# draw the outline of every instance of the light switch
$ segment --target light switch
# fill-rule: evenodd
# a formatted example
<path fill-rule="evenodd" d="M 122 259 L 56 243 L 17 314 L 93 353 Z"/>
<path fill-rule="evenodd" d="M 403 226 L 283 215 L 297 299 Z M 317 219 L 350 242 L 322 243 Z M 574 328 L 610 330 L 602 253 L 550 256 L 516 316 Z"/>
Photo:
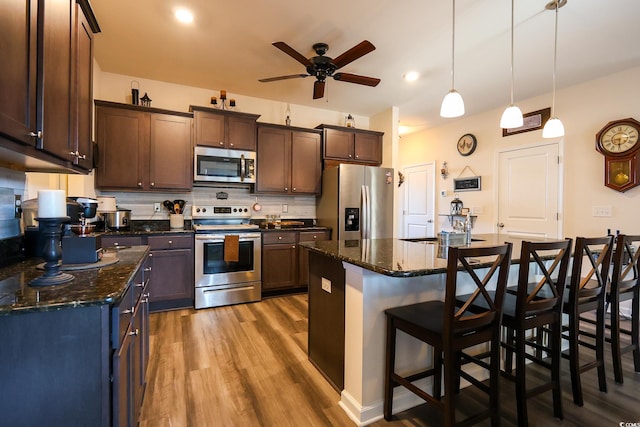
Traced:
<path fill-rule="evenodd" d="M 322 276 L 321 281 L 322 290 L 327 291 L 325 292 L 331 293 L 331 281 L 328 279 L 323 277 Z"/>

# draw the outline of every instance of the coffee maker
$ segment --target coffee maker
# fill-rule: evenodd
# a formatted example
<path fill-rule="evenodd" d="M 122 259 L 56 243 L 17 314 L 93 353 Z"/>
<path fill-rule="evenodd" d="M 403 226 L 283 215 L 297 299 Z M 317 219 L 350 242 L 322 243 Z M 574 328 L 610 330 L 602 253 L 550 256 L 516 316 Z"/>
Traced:
<path fill-rule="evenodd" d="M 96 216 L 98 201 L 94 199 L 82 197 L 67 197 L 67 214 L 70 218 L 70 222 L 64 225 L 64 230 L 62 240 L 62 263 L 66 265 L 69 264 L 87 264 L 96 262 L 100 260 L 102 255 L 101 242 L 101 233 L 95 233 L 95 224 L 89 221 Z"/>

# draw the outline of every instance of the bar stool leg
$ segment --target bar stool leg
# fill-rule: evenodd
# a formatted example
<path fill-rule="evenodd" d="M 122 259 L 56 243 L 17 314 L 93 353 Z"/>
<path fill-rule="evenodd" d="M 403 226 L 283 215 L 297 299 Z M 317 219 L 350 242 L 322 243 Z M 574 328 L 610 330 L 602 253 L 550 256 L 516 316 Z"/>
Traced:
<path fill-rule="evenodd" d="M 596 359 L 598 364 L 597 368 L 598 374 L 599 390 L 602 392 L 607 392 L 604 357 L 605 331 L 605 321 L 604 300 L 601 298 L 601 303 L 598 307 L 596 317 L 599 318 L 596 328 Z"/>
<path fill-rule="evenodd" d="M 392 416 L 393 396 L 393 390 L 396 382 L 392 378 L 395 368 L 395 356 L 396 330 L 393 319 L 387 316 L 386 346 L 385 367 L 384 401 L 383 409 L 384 419 L 387 421 L 391 421 Z"/>
<path fill-rule="evenodd" d="M 561 344 L 561 328 L 562 328 L 560 320 L 558 320 L 551 325 L 551 329 L 550 336 L 547 338 L 552 340 L 549 346 L 552 352 L 551 357 L 552 360 L 551 377 L 553 384 L 552 394 L 553 398 L 554 417 L 558 419 L 563 419 L 562 398 L 560 383 Z"/>
<path fill-rule="evenodd" d="M 623 382 L 622 364 L 621 359 L 622 358 L 621 351 L 620 330 L 619 301 L 612 291 L 612 296 L 610 305 L 611 309 L 611 348 L 615 382 L 622 384 Z"/>
<path fill-rule="evenodd" d="M 525 335 L 526 331 L 521 328 L 519 328 L 516 332 L 515 344 L 516 348 L 515 352 L 516 356 L 516 379 L 515 383 L 518 423 L 520 427 L 528 427 L 527 405 L 526 380 L 525 347 Z"/>
<path fill-rule="evenodd" d="M 571 380 L 574 403 L 579 406 L 583 406 L 583 401 L 580 376 L 579 355 L 578 332 L 578 322 L 579 322 L 577 310 L 574 308 L 569 316 L 569 359 Z"/>

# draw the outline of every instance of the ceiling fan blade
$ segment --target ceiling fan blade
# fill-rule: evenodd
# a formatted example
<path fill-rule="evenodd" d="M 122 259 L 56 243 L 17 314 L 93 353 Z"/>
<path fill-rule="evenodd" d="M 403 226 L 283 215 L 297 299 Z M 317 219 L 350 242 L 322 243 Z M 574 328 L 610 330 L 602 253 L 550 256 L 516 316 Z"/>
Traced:
<path fill-rule="evenodd" d="M 276 47 L 296 60 L 306 67 L 312 63 L 305 57 L 297 51 L 284 42 L 273 42 L 272 45 Z"/>
<path fill-rule="evenodd" d="M 375 50 L 375 46 L 367 40 L 365 40 L 342 54 L 333 60 L 332 62 L 335 66 L 337 70 L 338 69 Z"/>
<path fill-rule="evenodd" d="M 313 99 L 318 99 L 323 97 L 324 95 L 325 85 L 325 81 L 322 81 L 316 80 L 314 84 Z"/>
<path fill-rule="evenodd" d="M 260 79 L 257 81 L 262 82 L 270 82 L 289 79 L 300 78 L 305 78 L 309 76 L 308 74 L 295 74 L 291 75 L 288 75 L 269 78 Z"/>
<path fill-rule="evenodd" d="M 332 76 L 335 80 L 364 85 L 375 87 L 379 84 L 381 80 L 377 78 L 370 77 L 357 75 L 349 73 L 337 73 Z"/>

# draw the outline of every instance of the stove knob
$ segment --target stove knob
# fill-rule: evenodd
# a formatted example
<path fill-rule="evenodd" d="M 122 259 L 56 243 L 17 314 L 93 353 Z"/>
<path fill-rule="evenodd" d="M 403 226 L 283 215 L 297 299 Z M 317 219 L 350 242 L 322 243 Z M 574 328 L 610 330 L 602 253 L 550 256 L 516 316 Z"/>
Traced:
<path fill-rule="evenodd" d="M 200 208 L 196 208 L 196 212 L 199 213 L 200 212 Z"/>
<path fill-rule="evenodd" d="M 205 213 L 207 211 L 206 208 L 202 208 L 202 212 Z"/>
<path fill-rule="evenodd" d="M 236 213 L 237 212 L 237 208 L 233 208 L 233 212 Z"/>
<path fill-rule="evenodd" d="M 248 212 L 248 208 L 244 208 L 244 211 L 245 213 Z"/>

